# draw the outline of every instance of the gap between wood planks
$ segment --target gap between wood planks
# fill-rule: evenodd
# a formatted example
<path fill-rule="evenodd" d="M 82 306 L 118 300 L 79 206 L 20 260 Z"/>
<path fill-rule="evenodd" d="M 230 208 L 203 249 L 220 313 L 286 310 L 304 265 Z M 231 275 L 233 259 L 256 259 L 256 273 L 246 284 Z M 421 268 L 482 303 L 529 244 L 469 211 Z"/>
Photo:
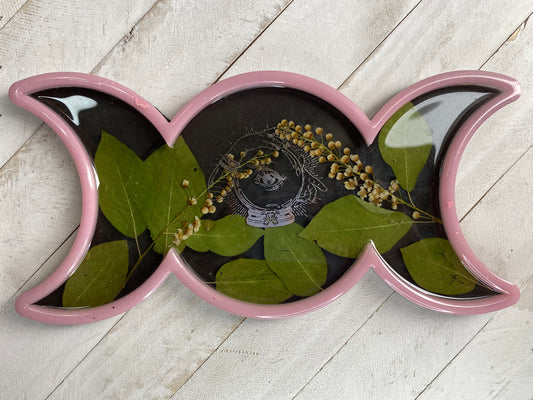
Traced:
<path fill-rule="evenodd" d="M 213 83 L 218 82 L 224 75 L 258 39 L 293 2 L 295 0 L 291 0 L 261 31 L 239 54 L 220 74 Z M 302 387 L 296 395 L 297 396 L 318 373 L 326 366 L 357 332 L 365 326 L 367 322 L 371 320 L 377 311 L 387 302 L 394 293 L 392 289 L 390 294 L 379 306 L 344 343 L 322 366 Z M 342 88 L 345 84 L 356 72 L 375 52 L 381 45 L 398 27 L 419 5 L 421 1 L 416 4 L 369 54 L 348 76 L 341 84 L 338 89 Z M 95 345 L 87 353 L 76 365 L 46 397 L 47 400 L 63 383 L 72 373 L 92 352 L 102 341 L 107 335 L 122 319 L 128 313 L 126 312 L 115 322 Z M 242 318 L 221 342 L 217 347 L 191 374 L 176 391 L 173 395 L 179 391 L 180 389 L 210 358 L 227 340 L 246 318 Z M 99 68 L 108 56 L 118 45 L 127 43 L 129 33 L 121 38 L 108 52 L 96 66 L 90 71 L 92 72 Z M 489 189 L 481 198 L 480 201 L 524 155 L 528 151 L 526 150 L 502 175 Z M 137 26 L 154 8 L 161 0 L 157 0 L 152 6 L 140 19 L 135 22 L 129 32 L 132 32 Z M 492 58 L 509 39 L 508 39 L 497 48 L 479 68 L 480 69 Z M 492 316 L 478 331 L 463 348 L 467 346 L 486 325 L 494 318 Z M 55 254 L 64 243 L 76 232 L 77 227 L 51 255 L 47 260 Z M 513 36 L 521 27 L 523 30 L 531 14 L 526 19 L 509 37 Z M 462 350 L 462 348 L 437 375 L 434 379 L 453 361 Z M 44 262 L 21 287 L 21 288 L 43 267 Z M 478 200 L 468 211 L 461 220 L 463 220 L 479 202 Z M 28 141 L 43 124 L 40 124 L 33 134 L 25 141 L 21 147 Z M 428 384 L 418 396 L 426 390 L 429 385 Z M 16 154 L 20 151 L 18 149 L 8 161 Z M 29 0 L 20 7 L 22 8 Z"/>
<path fill-rule="evenodd" d="M 470 344 L 477 336 L 501 311 L 499 311 L 492 316 L 476 333 L 457 353 L 442 369 L 424 388 L 413 400 L 419 399 L 431 386 L 444 372 L 453 362 Z M 506 388 L 509 384 L 510 378 L 505 382 L 506 383 L 501 385 L 496 394 L 491 397 L 493 399 L 497 399 L 500 392 Z M 533 274 L 527 280 L 522 289 L 523 291 L 531 284 L 533 284 Z"/>
<path fill-rule="evenodd" d="M 290 400 L 294 400 L 306 387 L 324 368 L 328 364 L 347 344 L 369 321 L 376 315 L 395 292 L 390 288 L 391 292 L 386 298 L 361 324 L 348 339 L 344 342 L 342 346 L 340 346 L 338 350 L 332 354 L 316 372 L 304 383 L 300 389 Z"/>
<path fill-rule="evenodd" d="M 343 87 L 360 68 L 364 64 L 368 61 L 377 50 L 397 29 L 414 11 L 422 2 L 422 0 L 420 0 L 399 22 L 374 48 L 355 68 L 347 77 L 338 87 L 337 90 L 341 90 Z M 367 116 L 370 120 L 373 116 Z"/>
<path fill-rule="evenodd" d="M 486 323 L 482 325 L 470 339 L 466 342 L 464 346 L 460 348 L 457 352 L 443 367 L 431 380 L 417 395 L 414 400 L 420 399 L 419 398 L 437 379 L 448 367 L 477 336 L 492 320 L 496 313 L 488 319 Z"/>
<path fill-rule="evenodd" d="M 74 229 L 58 247 L 44 260 L 41 264 L 28 278 L 20 287 L 4 304 L 5 305 L 7 304 L 15 298 L 19 296 L 24 287 L 29 283 L 32 278 L 38 274 L 38 273 L 50 259 L 54 257 L 54 256 L 61 248 L 64 244 L 70 240 L 77 231 L 79 226 Z"/>
<path fill-rule="evenodd" d="M 8 19 L 0 26 L 0 30 L 11 21 L 13 17 L 19 13 L 20 11 L 30 0 L 26 0 Z M 3 18 L 2 14 L 1 16 L 0 14 L 0 22 L 2 22 Z M 5 0 L 8 1 L 12 1 L 10 0 Z"/>
<path fill-rule="evenodd" d="M 490 192 L 494 186 L 498 184 L 509 171 L 522 159 L 533 146 L 529 146 L 500 176 L 480 197 L 467 211 L 461 218 L 458 222 L 462 222 L 472 211 L 486 196 Z M 529 19 L 533 13 L 530 13 L 526 18 L 513 32 L 482 64 L 478 70 L 481 70 L 501 49 L 508 42 L 517 40 L 522 32 L 526 29 L 527 23 Z"/>
<path fill-rule="evenodd" d="M 213 81 L 212 85 L 213 84 L 219 81 L 227 72 L 243 55 L 263 34 L 287 9 L 295 0 L 290 0 L 288 4 L 274 17 L 248 45 L 241 51 L 237 57 L 235 57 L 233 61 L 229 63 L 227 67 L 220 74 L 217 79 Z"/>
<path fill-rule="evenodd" d="M 463 216 L 458 222 L 462 222 L 489 193 L 509 172 L 533 147 L 533 145 L 531 145 L 505 170 L 502 174 L 487 190 L 472 206 Z"/>
<path fill-rule="evenodd" d="M 107 336 L 111 330 L 117 326 L 122 319 L 127 315 L 126 311 L 107 331 L 101 338 L 72 369 L 49 393 L 45 398 L 45 400 L 49 398 L 77 368 Z M 238 55 L 219 75 L 213 84 L 220 80 L 221 78 L 228 70 L 278 18 L 295 0 L 291 0 L 259 33 Z M 121 44 L 126 45 L 131 38 L 133 32 L 138 25 L 154 8 L 161 0 L 157 0 L 152 6 L 132 27 L 127 34 L 122 37 L 106 54 L 102 59 L 91 71 L 92 72 L 98 69 L 114 49 Z M 196 372 L 226 341 L 243 322 L 246 318 L 241 318 L 235 326 L 208 357 L 193 371 L 189 377 L 180 387 L 188 381 Z M 79 228 L 79 225 L 51 254 L 21 287 L 22 288 L 43 266 Z M 39 126 L 22 145 L 21 147 L 45 124 L 41 123 Z M 20 151 L 20 147 L 8 160 L 6 163 Z M 15 295 L 10 298 L 17 296 L 21 289 L 19 289 Z"/>
<path fill-rule="evenodd" d="M 533 13 L 530 13 L 526 18 L 513 32 L 507 39 L 507 40 L 502 43 L 480 67 L 479 69 L 482 69 L 488 62 L 491 58 L 495 56 L 506 43 L 514 41 L 519 39 L 519 37 L 524 30 L 526 29 L 527 25 L 529 19 Z"/>
<path fill-rule="evenodd" d="M 156 0 L 153 4 L 148 11 L 143 14 L 133 25 L 129 31 L 113 46 L 110 49 L 102 58 L 102 60 L 91 69 L 89 73 L 93 73 L 116 47 L 121 43 L 127 43 L 131 38 L 132 33 L 138 25 L 154 8 L 161 0 Z M 9 163 L 21 150 L 30 140 L 36 133 L 40 129 L 45 125 L 42 121 L 36 128 L 30 136 L 22 143 L 17 151 L 12 154 L 0 168 L 0 173 L 1 173 L 5 165 Z M 26 1 L 9 19 L 0 29 L 1 32 L 8 24 L 24 7 L 30 0 L 26 0 Z"/>
<path fill-rule="evenodd" d="M 385 304 L 395 292 L 391 288 L 391 292 L 387 297 L 378 307 L 339 348 L 301 388 L 292 398 L 293 399 L 297 397 L 313 379 L 347 344 L 352 337 L 364 327 Z M 431 384 L 453 361 L 477 336 L 493 319 L 498 313 L 492 315 L 476 332 L 468 341 L 449 361 L 424 388 L 416 397 L 417 399 Z M 419 5 L 421 0 L 405 16 L 368 55 L 352 72 L 336 90 L 340 90 L 345 84 L 374 53 L 380 46 Z M 518 33 L 524 30 L 531 13 L 510 35 L 481 65 L 478 70 L 482 69 L 513 36 L 515 41 L 518 37 Z M 465 217 L 469 214 L 490 191 L 496 184 L 500 182 L 503 178 L 527 153 L 533 146 L 530 146 L 493 184 L 469 210 L 463 216 L 460 221 L 463 221 Z M 198 371 L 201 367 L 216 351 L 216 350 L 194 371 Z M 191 379 L 189 378 L 177 389 L 174 395 Z M 217 348 L 219 348 L 231 335 L 230 333 Z M 232 332 L 232 333 L 242 324 L 242 320 Z M 194 376 L 194 373 L 189 376 Z"/>

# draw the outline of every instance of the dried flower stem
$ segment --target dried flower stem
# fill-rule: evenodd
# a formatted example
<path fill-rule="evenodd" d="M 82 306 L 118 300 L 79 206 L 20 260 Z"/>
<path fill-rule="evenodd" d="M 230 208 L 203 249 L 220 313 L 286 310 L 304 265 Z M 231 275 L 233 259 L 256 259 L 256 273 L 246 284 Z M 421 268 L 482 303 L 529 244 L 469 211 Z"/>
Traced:
<path fill-rule="evenodd" d="M 177 246 L 183 241 L 187 239 L 192 234 L 197 232 L 200 227 L 201 221 L 199 217 L 195 216 L 193 221 L 183 221 L 182 224 L 185 231 L 179 228 L 175 232 L 169 233 L 168 229 L 178 222 L 187 209 L 197 204 L 203 200 L 202 214 L 214 213 L 216 210 L 214 203 L 222 203 L 224 198 L 232 189 L 234 185 L 234 179 L 247 179 L 253 172 L 249 166 L 258 167 L 272 163 L 271 157 L 278 157 L 279 153 L 275 151 L 271 154 L 265 154 L 260 149 L 258 153 L 248 160 L 244 161 L 246 154 L 241 153 L 239 162 L 235 164 L 235 168 L 232 171 L 224 170 L 220 177 L 207 187 L 202 192 L 195 196 L 191 195 L 189 188 L 190 184 L 188 180 L 184 179 L 181 184 L 188 197 L 187 203 L 184 207 L 156 236 L 145 251 L 141 253 L 138 245 L 139 257 L 127 275 L 121 289 L 122 290 L 137 268 L 159 239 L 164 235 L 170 235 L 174 236 L 173 244 Z M 220 189 L 212 190 L 222 182 L 225 184 Z M 229 159 L 234 160 L 233 156 L 229 154 Z"/>
<path fill-rule="evenodd" d="M 380 207 L 385 200 L 389 202 L 394 211 L 401 204 L 413 210 L 411 217 L 416 220 L 423 217 L 428 220 L 419 222 L 431 222 L 442 224 L 442 220 L 415 206 L 408 191 L 409 202 L 402 199 L 399 185 L 397 180 L 391 181 L 388 189 L 383 188 L 375 179 L 372 166 L 363 164 L 358 155 L 351 152 L 348 147 L 344 147 L 341 141 L 335 140 L 332 133 L 323 134 L 323 129 L 318 126 L 313 133 L 311 125 L 307 124 L 303 128 L 292 121 L 288 121 L 284 119 L 277 126 L 274 133 L 283 140 L 288 140 L 302 148 L 312 157 L 317 157 L 320 163 L 330 162 L 329 178 L 344 182 L 346 190 L 357 190 L 357 196 Z"/>

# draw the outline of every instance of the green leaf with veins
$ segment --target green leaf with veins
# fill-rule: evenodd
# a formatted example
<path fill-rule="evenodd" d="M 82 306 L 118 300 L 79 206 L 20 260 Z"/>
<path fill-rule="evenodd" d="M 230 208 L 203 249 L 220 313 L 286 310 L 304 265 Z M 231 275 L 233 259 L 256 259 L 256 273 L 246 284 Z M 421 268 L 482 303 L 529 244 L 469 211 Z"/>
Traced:
<path fill-rule="evenodd" d="M 343 257 L 356 258 L 367 244 L 372 240 L 378 252 L 383 253 L 389 250 L 409 231 L 413 222 L 411 218 L 401 212 L 386 210 L 365 201 L 354 195 L 347 195 L 324 206 L 298 236 L 309 241 L 315 241 L 319 246 L 332 253 Z"/>
<path fill-rule="evenodd" d="M 71 277 L 67 280 L 62 300 L 64 307 L 94 307 L 108 303 L 113 300 L 118 295 L 122 288 L 128 271 L 128 245 L 126 240 L 120 240 L 100 244 L 91 248 L 78 268 Z"/>
<path fill-rule="evenodd" d="M 102 137 L 95 155 L 95 165 L 99 181 L 98 191 L 100 208 L 106 217 L 118 231 L 131 238 L 135 238 L 145 230 L 147 225 L 146 205 L 152 202 L 152 176 L 140 158 L 129 148 L 113 136 L 102 131 Z"/>
<path fill-rule="evenodd" d="M 176 230 L 181 227 L 182 222 L 191 223 L 195 215 L 201 216 L 201 204 L 191 206 L 187 204 L 189 197 L 198 197 L 201 193 L 205 194 L 206 186 L 204 175 L 195 158 L 182 137 L 178 137 L 172 148 L 165 145 L 158 149 L 147 158 L 145 162 L 152 174 L 154 183 L 153 200 L 150 204 L 145 205 L 148 211 L 148 226 L 153 241 L 157 238 L 154 250 L 161 254 L 165 254 L 172 245 Z M 188 189 L 181 186 L 184 179 L 190 183 Z M 172 226 L 168 226 L 173 221 Z"/>
<path fill-rule="evenodd" d="M 246 224 L 245 218 L 239 215 L 229 215 L 215 221 L 207 220 L 201 220 L 201 226 L 199 231 L 184 241 L 186 246 L 196 251 L 201 252 L 210 251 L 223 256 L 235 256 L 243 253 L 253 246 L 258 239 L 263 236 L 264 230 Z"/>
<path fill-rule="evenodd" d="M 441 238 L 427 238 L 421 240 L 401 249 L 402 257 L 409 273 L 416 283 L 422 288 L 432 292 L 444 295 L 457 295 L 467 293 L 474 289 L 477 283 L 477 279 L 468 272 L 456 254 L 448 240 Z"/>
<path fill-rule="evenodd" d="M 241 258 L 229 262 L 223 265 L 216 274 L 216 289 L 222 293 L 237 299 L 253 303 L 262 304 L 275 304 L 280 303 L 292 297 L 292 293 L 290 293 L 278 277 L 270 269 L 264 260 L 247 259 Z"/>
<path fill-rule="evenodd" d="M 432 133 L 423 116 L 420 114 L 412 103 L 407 103 L 396 112 L 385 124 L 379 133 L 378 142 L 380 153 L 385 162 L 392 168 L 396 178 L 401 186 L 409 192 L 414 189 L 418 176 L 426 163 L 431 151 L 433 144 Z"/>
<path fill-rule="evenodd" d="M 313 242 L 297 237 L 304 229 L 296 223 L 284 226 L 265 229 L 264 243 L 265 251 L 265 259 L 269 267 L 280 279 L 290 292 L 303 297 L 312 295 L 320 291 L 322 286 L 326 280 L 328 267 L 325 256 L 320 248 Z"/>

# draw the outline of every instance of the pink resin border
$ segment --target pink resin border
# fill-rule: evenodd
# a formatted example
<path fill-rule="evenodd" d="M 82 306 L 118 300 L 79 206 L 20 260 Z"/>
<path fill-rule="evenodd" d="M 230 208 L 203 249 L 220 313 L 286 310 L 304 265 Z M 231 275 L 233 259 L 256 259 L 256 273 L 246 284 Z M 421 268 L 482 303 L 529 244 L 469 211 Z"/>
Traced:
<path fill-rule="evenodd" d="M 519 97 L 521 89 L 515 80 L 498 74 L 475 71 L 463 71 L 446 73 L 423 80 L 401 92 L 387 103 L 371 120 L 345 96 L 330 86 L 308 77 L 288 72 L 261 71 L 243 74 L 219 82 L 203 91 L 182 108 L 170 122 L 146 100 L 124 86 L 100 77 L 78 73 L 51 73 L 28 78 L 13 84 L 9 91 L 9 97 L 14 103 L 38 116 L 58 134 L 72 155 L 81 180 L 83 205 L 80 227 L 73 246 L 64 261 L 44 282 L 19 296 L 16 301 L 16 310 L 20 315 L 39 321 L 60 324 L 76 324 L 105 319 L 126 311 L 146 298 L 173 272 L 189 289 L 208 302 L 231 313 L 254 318 L 281 318 L 298 315 L 314 310 L 332 302 L 354 286 L 370 267 L 397 292 L 416 303 L 433 310 L 458 314 L 471 314 L 495 311 L 513 304 L 519 299 L 519 291 L 516 286 L 498 277 L 478 260 L 464 239 L 455 210 L 455 179 L 460 158 L 470 138 L 481 124 L 495 111 Z M 170 251 L 161 264 L 148 280 L 125 297 L 102 306 L 82 309 L 68 309 L 39 306 L 34 303 L 51 293 L 73 273 L 87 252 L 94 232 L 98 209 L 97 180 L 91 159 L 77 136 L 63 119 L 29 94 L 49 88 L 78 86 L 102 91 L 118 98 L 134 107 L 153 123 L 168 144 L 172 145 L 188 122 L 207 105 L 226 95 L 252 87 L 275 86 L 295 88 L 321 97 L 345 114 L 359 130 L 368 145 L 372 142 L 387 119 L 405 103 L 425 93 L 441 88 L 458 85 L 480 85 L 497 89 L 501 93 L 482 106 L 462 125 L 451 145 L 444 162 L 440 186 L 440 203 L 445 229 L 456 252 L 471 272 L 485 284 L 501 294 L 485 298 L 463 300 L 446 298 L 423 291 L 407 282 L 386 265 L 371 243 L 366 248 L 351 268 L 335 283 L 317 295 L 291 303 L 276 305 L 259 305 L 240 301 L 224 295 L 204 283 L 191 271 L 174 251 Z"/>

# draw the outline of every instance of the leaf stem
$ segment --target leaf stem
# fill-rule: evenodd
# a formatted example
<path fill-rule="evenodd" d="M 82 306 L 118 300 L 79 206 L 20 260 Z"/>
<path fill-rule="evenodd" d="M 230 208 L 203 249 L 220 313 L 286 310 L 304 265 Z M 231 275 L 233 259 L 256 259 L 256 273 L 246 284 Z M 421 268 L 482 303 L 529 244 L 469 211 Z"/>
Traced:
<path fill-rule="evenodd" d="M 404 201 L 398 188 L 386 190 L 374 179 L 372 167 L 363 165 L 357 154 L 350 154 L 349 149 L 344 148 L 344 156 L 341 152 L 342 142 L 333 140 L 333 135 L 329 133 L 324 137 L 320 128 L 313 133 L 308 125 L 305 132 L 297 128 L 292 121 L 288 123 L 284 120 L 278 126 L 275 132 L 280 138 L 290 140 L 308 152 L 311 157 L 319 156 L 319 163 L 329 162 L 332 167 L 329 178 L 345 182 L 345 187 L 350 190 L 355 190 L 359 183 L 362 189 L 357 192 L 358 196 L 364 199 L 368 196 L 368 201 L 379 206 L 385 200 L 391 203 L 395 210 L 395 205 L 399 203 L 415 211 L 432 222 L 442 224 L 442 220 L 419 208 L 414 204 L 410 192 L 407 192 L 409 202 Z M 399 197 L 393 194 L 398 191 Z M 418 217 L 410 216 L 413 220 Z M 327 144 L 323 141 L 326 139 Z"/>
<path fill-rule="evenodd" d="M 125 287 L 128 281 L 147 255 L 157 242 L 163 235 L 175 235 L 175 233 L 169 233 L 168 229 L 176 223 L 189 207 L 194 206 L 188 203 L 184 207 L 156 236 L 145 251 L 141 253 L 137 237 L 135 239 L 139 256 L 139 257 L 127 275 L 121 288 L 121 290 Z M 195 197 L 199 200 L 205 196 L 219 183 L 231 176 L 233 178 L 239 179 L 239 169 L 243 166 L 247 168 L 250 164 L 255 162 L 256 160 L 260 163 L 265 160 L 269 160 L 274 154 L 267 154 L 265 155 L 261 153 L 256 155 L 242 164 L 238 165 L 235 171 L 229 171 L 225 170 L 218 178 Z M 184 188 L 187 195 L 190 195 L 188 188 Z M 165 249 L 165 256 L 170 248 Z M 231 189 L 232 186 L 229 182 L 228 185 Z"/>

